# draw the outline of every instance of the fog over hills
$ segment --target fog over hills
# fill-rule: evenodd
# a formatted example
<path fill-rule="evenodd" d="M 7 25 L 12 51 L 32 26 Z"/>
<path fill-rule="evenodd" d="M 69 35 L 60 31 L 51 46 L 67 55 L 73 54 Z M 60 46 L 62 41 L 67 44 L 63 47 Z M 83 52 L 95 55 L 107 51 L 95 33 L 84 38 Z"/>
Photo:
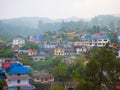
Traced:
<path fill-rule="evenodd" d="M 36 34 L 47 32 L 45 31 L 54 31 L 61 30 L 63 28 L 67 30 L 74 30 L 79 29 L 80 31 L 84 31 L 89 29 L 90 28 L 91 28 L 96 25 L 102 27 L 107 27 L 111 29 L 116 29 L 114 28 L 120 29 L 120 17 L 113 15 L 100 15 L 98 16 L 97 16 L 91 19 L 86 20 L 76 17 L 71 17 L 66 19 L 52 20 L 48 18 L 44 17 L 25 17 L 9 19 L 0 20 L 0 39 L 1 37 L 4 38 L 9 38 L 7 37 L 11 38 L 15 37 L 19 35 L 24 37 L 28 37 L 26 36 Z"/>

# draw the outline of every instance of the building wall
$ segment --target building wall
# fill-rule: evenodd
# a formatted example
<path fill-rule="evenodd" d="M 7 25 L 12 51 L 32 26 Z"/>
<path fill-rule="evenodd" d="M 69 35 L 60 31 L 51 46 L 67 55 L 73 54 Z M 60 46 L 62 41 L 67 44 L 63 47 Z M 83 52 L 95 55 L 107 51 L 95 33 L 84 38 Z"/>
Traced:
<path fill-rule="evenodd" d="M 46 45 L 43 47 L 48 48 L 56 48 L 56 45 Z"/>
<path fill-rule="evenodd" d="M 53 55 L 64 55 L 65 51 L 64 49 L 60 48 L 56 48 L 55 50 L 55 54 Z"/>
<path fill-rule="evenodd" d="M 16 84 L 17 82 L 17 80 L 8 80 L 8 84 Z"/>
<path fill-rule="evenodd" d="M 20 45 L 25 44 L 25 40 L 21 39 L 14 39 L 13 41 L 13 45 Z"/>
<path fill-rule="evenodd" d="M 29 84 L 29 80 L 21 80 L 20 83 L 25 84 Z"/>
<path fill-rule="evenodd" d="M 17 87 L 9 87 L 8 90 L 17 90 Z"/>
<path fill-rule="evenodd" d="M 94 46 L 101 47 L 105 46 L 106 43 L 110 42 L 110 40 L 105 38 L 106 39 L 94 39 L 89 42 L 89 46 L 92 47 Z"/>

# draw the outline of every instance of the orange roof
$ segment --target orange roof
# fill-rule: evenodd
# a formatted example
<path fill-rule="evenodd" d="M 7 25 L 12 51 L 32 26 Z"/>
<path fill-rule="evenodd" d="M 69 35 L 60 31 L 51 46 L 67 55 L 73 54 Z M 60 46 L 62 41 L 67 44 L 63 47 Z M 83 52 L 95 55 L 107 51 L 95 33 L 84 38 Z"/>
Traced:
<path fill-rule="evenodd" d="M 28 52 L 31 53 L 37 53 L 37 50 L 35 50 L 29 49 Z"/>

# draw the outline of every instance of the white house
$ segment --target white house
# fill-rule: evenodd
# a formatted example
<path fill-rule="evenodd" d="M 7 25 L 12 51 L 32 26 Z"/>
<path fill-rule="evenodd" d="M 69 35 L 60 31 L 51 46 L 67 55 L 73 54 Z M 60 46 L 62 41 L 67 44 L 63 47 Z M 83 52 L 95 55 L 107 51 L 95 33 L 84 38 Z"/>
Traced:
<path fill-rule="evenodd" d="M 18 37 L 18 38 L 13 39 L 12 44 L 13 46 L 17 46 L 16 45 L 20 47 L 25 44 L 25 40 L 22 38 Z"/>

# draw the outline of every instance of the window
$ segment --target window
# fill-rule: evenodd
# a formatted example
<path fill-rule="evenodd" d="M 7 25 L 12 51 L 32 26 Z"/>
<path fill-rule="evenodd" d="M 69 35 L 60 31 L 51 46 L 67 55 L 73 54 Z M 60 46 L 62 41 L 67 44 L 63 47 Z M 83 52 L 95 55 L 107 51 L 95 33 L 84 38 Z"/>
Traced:
<path fill-rule="evenodd" d="M 41 78 L 41 82 L 42 81 L 45 79 Z"/>
<path fill-rule="evenodd" d="M 38 80 L 39 80 L 39 78 L 35 78 Z"/>
<path fill-rule="evenodd" d="M 107 39 L 103 40 L 106 41 L 107 41 Z"/>
<path fill-rule="evenodd" d="M 16 74 L 19 76 L 20 76 L 20 73 Z"/>
<path fill-rule="evenodd" d="M 97 41 L 103 41 L 101 39 Z"/>
<path fill-rule="evenodd" d="M 101 43 L 98 43 L 98 45 L 101 45 Z"/>
<path fill-rule="evenodd" d="M 20 80 L 17 80 L 17 83 L 20 83 Z"/>
<path fill-rule="evenodd" d="M 49 80 L 47 79 L 49 78 L 45 78 L 45 81 Z"/>

